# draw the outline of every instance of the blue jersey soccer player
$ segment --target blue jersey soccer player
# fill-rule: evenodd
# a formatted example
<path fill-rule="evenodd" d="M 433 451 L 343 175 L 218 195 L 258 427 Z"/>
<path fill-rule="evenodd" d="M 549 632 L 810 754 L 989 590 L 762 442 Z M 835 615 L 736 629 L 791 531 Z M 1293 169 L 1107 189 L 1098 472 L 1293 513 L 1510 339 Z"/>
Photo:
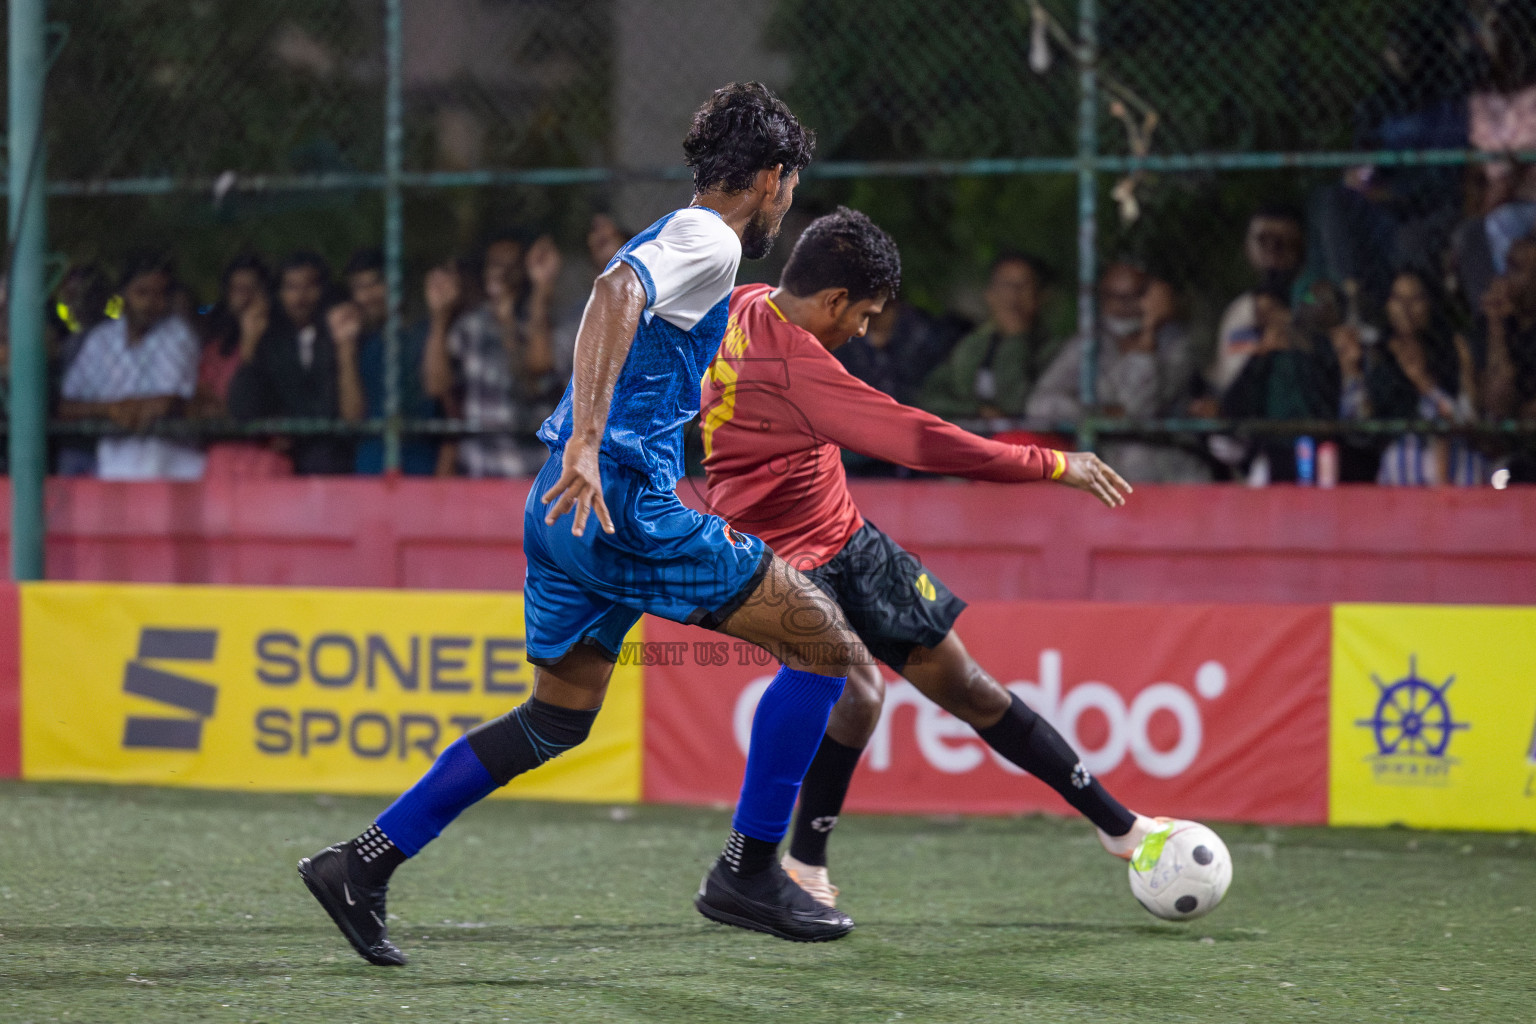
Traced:
<path fill-rule="evenodd" d="M 694 904 L 714 920 L 801 941 L 837 939 L 854 927 L 848 916 L 811 898 L 785 874 L 775 858 L 803 779 L 852 664 L 868 656 L 835 603 L 761 543 L 681 504 L 673 490 L 682 470 L 682 428 L 699 410 L 700 382 L 722 339 L 739 258 L 766 256 L 791 203 L 800 170 L 809 162 L 814 139 L 767 89 L 756 83 L 724 87 L 695 114 L 684 147 L 696 183 L 693 205 L 665 216 L 624 246 L 597 280 L 577 337 L 574 376 L 560 404 L 539 432 L 552 453 L 529 496 L 525 517 L 527 644 L 536 671 L 533 696 L 509 714 L 478 726 L 445 748 L 429 771 L 354 840 L 330 846 L 299 864 L 300 875 L 355 949 L 374 965 L 403 965 L 406 957 L 387 939 L 385 895 L 392 871 L 437 836 L 459 813 L 508 781 L 583 742 L 602 703 L 622 639 L 643 611 L 708 628 L 764 646 L 784 663 L 757 708 L 742 792 L 725 849 L 706 877 Z"/>

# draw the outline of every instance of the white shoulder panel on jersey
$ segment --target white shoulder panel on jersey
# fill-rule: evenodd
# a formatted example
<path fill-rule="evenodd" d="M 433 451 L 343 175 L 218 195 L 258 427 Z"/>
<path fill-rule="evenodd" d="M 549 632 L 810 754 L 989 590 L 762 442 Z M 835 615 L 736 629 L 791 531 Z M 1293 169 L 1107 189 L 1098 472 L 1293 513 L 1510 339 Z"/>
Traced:
<path fill-rule="evenodd" d="M 673 214 L 656 235 L 618 257 L 639 271 L 650 300 L 647 311 L 686 331 L 691 329 L 720 301 L 727 298 L 734 283 L 741 255 L 740 240 L 715 212 L 690 207 Z"/>

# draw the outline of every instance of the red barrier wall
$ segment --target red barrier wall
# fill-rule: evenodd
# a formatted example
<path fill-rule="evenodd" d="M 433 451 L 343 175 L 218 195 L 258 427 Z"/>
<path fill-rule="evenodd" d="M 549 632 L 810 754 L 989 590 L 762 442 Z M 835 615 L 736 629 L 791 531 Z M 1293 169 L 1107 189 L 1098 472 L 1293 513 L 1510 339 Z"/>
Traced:
<path fill-rule="evenodd" d="M 1061 602 L 981 602 L 964 611 L 956 627 L 978 662 L 1058 728 L 1092 772 L 1122 801 L 1143 813 L 1252 822 L 1321 824 L 1327 822 L 1330 608 L 1320 605 L 1169 605 Z M 655 663 L 646 668 L 644 797 L 648 802 L 734 803 L 744 768 L 753 710 L 776 668 L 746 643 L 714 639 L 696 629 L 647 618 L 646 635 Z M 885 710 L 848 793 L 849 810 L 889 813 L 1073 813 L 1061 797 L 992 754 L 968 726 L 927 701 L 915 688 L 888 671 Z"/>
<path fill-rule="evenodd" d="M 1352 488 L 1139 487 L 1127 507 L 1112 512 L 1065 488 L 946 482 L 855 482 L 855 496 L 870 519 L 915 551 L 957 592 L 971 600 L 1069 599 L 1180 602 L 1297 602 L 1370 601 L 1536 604 L 1536 489 L 1428 490 Z M 53 480 L 48 485 L 48 574 L 55 579 L 484 589 L 518 586 L 522 580 L 521 519 L 527 481 L 315 478 L 269 481 L 217 481 L 204 484 L 110 484 L 87 480 Z M 689 504 L 703 505 L 690 480 L 680 490 Z"/>
<path fill-rule="evenodd" d="M 522 514 L 527 482 L 358 478 L 295 478 L 282 480 L 212 481 L 201 484 L 115 484 L 84 480 L 51 480 L 47 486 L 47 573 L 50 578 L 70 580 L 451 589 L 520 589 L 525 567 L 522 550 Z"/>
<path fill-rule="evenodd" d="M 21 765 L 20 746 L 20 643 L 19 590 L 14 584 L 0 584 L 0 778 L 19 778 Z"/>
<path fill-rule="evenodd" d="M 936 573 L 967 599 L 1069 599 L 1182 602 L 1369 602 L 1530 603 L 1536 596 L 1536 489 L 1426 490 L 1359 487 L 1318 490 L 1284 485 L 1258 490 L 1235 486 L 1139 486 L 1126 507 L 1112 512 L 1065 488 L 973 484 L 868 482 L 857 491 L 865 516 L 919 554 Z"/>

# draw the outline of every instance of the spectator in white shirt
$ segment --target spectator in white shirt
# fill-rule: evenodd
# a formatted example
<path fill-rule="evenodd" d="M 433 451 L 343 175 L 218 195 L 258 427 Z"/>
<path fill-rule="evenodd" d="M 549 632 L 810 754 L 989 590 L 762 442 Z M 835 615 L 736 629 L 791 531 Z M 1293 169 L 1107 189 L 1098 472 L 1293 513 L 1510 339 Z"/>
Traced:
<path fill-rule="evenodd" d="M 64 377 L 59 415 L 65 419 L 108 419 L 131 436 L 103 436 L 97 443 L 97 477 L 109 480 L 197 480 L 203 475 L 204 455 L 195 445 L 165 437 L 146 436 L 146 430 L 157 421 L 178 414 L 195 392 L 199 350 L 197 339 L 189 324 L 172 312 L 173 277 L 168 259 L 143 255 L 131 261 L 121 286 L 122 312 L 120 319 L 103 321 L 90 331 Z"/>

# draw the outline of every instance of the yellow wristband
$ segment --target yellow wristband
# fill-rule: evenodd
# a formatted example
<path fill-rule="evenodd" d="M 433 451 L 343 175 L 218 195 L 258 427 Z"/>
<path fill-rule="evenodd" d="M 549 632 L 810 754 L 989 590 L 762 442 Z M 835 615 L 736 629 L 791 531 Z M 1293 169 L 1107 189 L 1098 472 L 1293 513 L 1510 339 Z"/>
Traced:
<path fill-rule="evenodd" d="M 1058 450 L 1052 450 L 1051 454 L 1054 458 L 1055 462 L 1055 467 L 1050 477 L 1053 481 L 1058 480 L 1062 477 L 1067 467 L 1067 461 L 1063 453 Z"/>

